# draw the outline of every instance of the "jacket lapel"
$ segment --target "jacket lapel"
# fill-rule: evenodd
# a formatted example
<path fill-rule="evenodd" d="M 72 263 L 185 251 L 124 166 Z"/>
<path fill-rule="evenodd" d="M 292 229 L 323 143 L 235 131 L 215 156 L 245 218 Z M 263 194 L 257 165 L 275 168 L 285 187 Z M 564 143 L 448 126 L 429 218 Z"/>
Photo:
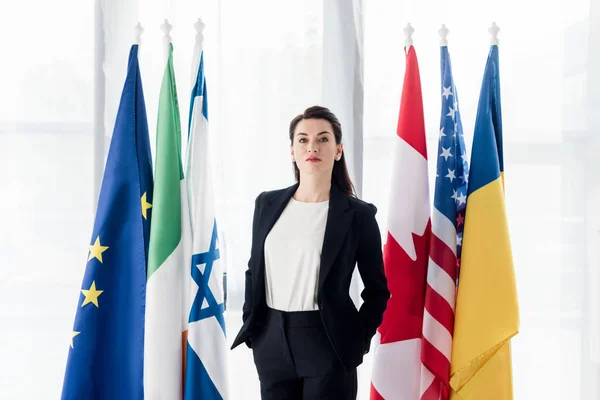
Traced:
<path fill-rule="evenodd" d="M 258 260 L 258 273 L 256 277 L 253 281 L 254 296 L 264 296 L 264 290 L 262 286 L 264 282 L 265 261 L 264 256 L 264 245 L 267 236 L 282 213 L 285 207 L 297 189 L 298 183 L 280 191 L 271 199 L 267 200 L 261 207 L 258 226 L 253 247 L 258 254 L 253 254 L 253 258 Z M 254 300 L 258 303 L 262 300 L 258 298 Z"/>
<path fill-rule="evenodd" d="M 261 212 L 261 220 L 259 224 L 259 228 L 257 234 L 257 247 L 264 255 L 264 245 L 266 237 L 280 216 L 298 187 L 298 183 L 280 191 L 276 196 L 275 196 L 262 205 L 263 209 Z"/>
<path fill-rule="evenodd" d="M 354 212 L 350 207 L 347 196 L 337 185 L 332 184 L 330 195 L 330 200 L 325 233 L 321 255 L 321 262 L 318 286 L 319 292 L 332 267 L 342 245 L 346 237 L 351 224 Z"/>

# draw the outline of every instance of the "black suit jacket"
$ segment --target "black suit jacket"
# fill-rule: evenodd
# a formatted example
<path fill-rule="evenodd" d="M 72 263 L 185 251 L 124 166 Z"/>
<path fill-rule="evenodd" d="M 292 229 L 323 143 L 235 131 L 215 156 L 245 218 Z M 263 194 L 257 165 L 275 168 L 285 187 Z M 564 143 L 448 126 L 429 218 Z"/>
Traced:
<path fill-rule="evenodd" d="M 369 350 L 371 339 L 382 320 L 387 301 L 390 295 L 384 273 L 380 232 L 375 218 L 376 206 L 346 194 L 336 184 L 331 185 L 329 208 L 322 251 L 317 296 L 319 309 L 327 334 L 336 353 L 347 369 L 354 368 L 362 362 L 363 357 Z M 261 193 L 256 199 L 253 223 L 251 255 L 246 273 L 245 292 L 245 302 L 243 308 L 243 325 L 232 345 L 232 349 L 244 342 L 250 347 L 253 333 L 260 331 L 267 308 L 265 297 L 265 276 L 264 245 L 266 237 L 299 186 L 295 185 L 284 189 Z M 356 263 L 364 285 L 361 295 L 364 301 L 358 311 L 349 295 L 349 286 Z"/>

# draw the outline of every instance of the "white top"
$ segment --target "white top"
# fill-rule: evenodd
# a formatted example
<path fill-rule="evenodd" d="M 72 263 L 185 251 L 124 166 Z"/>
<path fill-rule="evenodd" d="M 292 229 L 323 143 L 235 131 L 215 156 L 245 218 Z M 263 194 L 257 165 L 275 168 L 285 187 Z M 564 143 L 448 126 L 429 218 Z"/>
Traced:
<path fill-rule="evenodd" d="M 329 201 L 314 203 L 300 202 L 292 198 L 266 238 L 264 247 L 266 303 L 268 307 L 282 311 L 303 311 L 318 310 L 317 299 L 317 292 L 320 264 L 320 260 L 329 206 Z"/>

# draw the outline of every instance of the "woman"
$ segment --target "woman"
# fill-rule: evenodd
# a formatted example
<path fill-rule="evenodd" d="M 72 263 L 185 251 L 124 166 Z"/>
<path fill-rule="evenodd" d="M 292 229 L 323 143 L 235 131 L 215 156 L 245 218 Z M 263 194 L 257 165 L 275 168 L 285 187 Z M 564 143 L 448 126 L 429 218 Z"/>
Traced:
<path fill-rule="evenodd" d="M 380 233 L 375 217 L 376 207 L 355 197 L 345 162 L 340 121 L 327 108 L 314 106 L 292 120 L 289 131 L 291 155 L 297 184 L 285 189 L 260 193 L 255 202 L 251 256 L 246 273 L 245 300 L 243 308 L 243 325 L 231 348 L 244 342 L 252 349 L 260 381 L 262 399 L 355 399 L 357 394 L 357 378 L 356 369 L 369 349 L 371 339 L 382 320 L 389 294 L 383 268 Z M 361 295 L 364 301 L 358 312 L 349 295 L 349 287 L 356 262 L 364 285 Z"/>

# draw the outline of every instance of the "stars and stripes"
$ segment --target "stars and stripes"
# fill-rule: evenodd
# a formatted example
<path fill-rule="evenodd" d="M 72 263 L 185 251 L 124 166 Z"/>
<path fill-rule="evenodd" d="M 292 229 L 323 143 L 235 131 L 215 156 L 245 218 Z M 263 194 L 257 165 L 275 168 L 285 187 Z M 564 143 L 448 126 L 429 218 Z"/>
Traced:
<path fill-rule="evenodd" d="M 421 400 L 447 400 L 449 395 L 448 391 L 455 303 L 465 213 L 468 176 L 468 165 L 456 90 L 452 76 L 450 58 L 447 47 L 441 48 L 442 86 L 442 106 L 436 180 L 432 218 L 432 235 L 429 257 L 423 326 L 422 353 Z"/>

